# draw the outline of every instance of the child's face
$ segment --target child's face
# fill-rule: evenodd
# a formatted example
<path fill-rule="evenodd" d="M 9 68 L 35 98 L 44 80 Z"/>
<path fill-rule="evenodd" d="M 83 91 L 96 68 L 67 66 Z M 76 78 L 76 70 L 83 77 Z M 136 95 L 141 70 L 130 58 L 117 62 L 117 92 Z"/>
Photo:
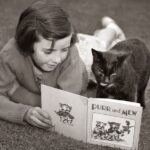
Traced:
<path fill-rule="evenodd" d="M 53 71 L 58 65 L 59 64 L 63 62 L 67 56 L 67 55 L 69 51 L 70 44 L 72 36 L 72 34 L 69 35 L 69 36 L 59 40 L 55 41 L 55 45 L 54 46 L 51 50 L 52 40 L 48 40 L 43 38 L 43 37 L 39 35 L 39 41 L 35 43 L 34 44 L 33 46 L 34 52 L 32 56 L 37 66 L 41 68 L 44 71 Z"/>

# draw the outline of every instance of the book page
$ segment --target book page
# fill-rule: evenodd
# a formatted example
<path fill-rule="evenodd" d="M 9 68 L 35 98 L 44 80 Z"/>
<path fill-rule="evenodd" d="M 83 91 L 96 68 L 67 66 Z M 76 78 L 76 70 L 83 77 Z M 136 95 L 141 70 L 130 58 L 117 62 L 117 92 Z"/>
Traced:
<path fill-rule="evenodd" d="M 43 109 L 49 113 L 52 119 L 52 121 L 55 126 L 55 130 L 59 133 L 72 138 L 86 142 L 87 120 L 87 98 L 82 96 L 71 93 L 61 90 L 44 85 L 41 86 L 42 104 L 42 109 Z"/>
<path fill-rule="evenodd" d="M 129 150 L 136 149 L 137 149 L 140 130 L 141 121 L 142 113 L 142 107 L 133 103 L 127 103 L 123 101 L 119 101 L 119 103 L 115 102 L 118 100 L 90 98 L 88 101 L 88 140 L 86 140 L 90 143 L 108 146 L 112 147 L 116 147 Z"/>

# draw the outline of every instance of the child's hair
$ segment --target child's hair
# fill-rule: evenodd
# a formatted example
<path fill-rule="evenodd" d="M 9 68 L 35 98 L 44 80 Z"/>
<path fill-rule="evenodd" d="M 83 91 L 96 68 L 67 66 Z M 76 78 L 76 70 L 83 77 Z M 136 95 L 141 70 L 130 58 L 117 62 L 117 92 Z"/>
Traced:
<path fill-rule="evenodd" d="M 24 10 L 20 16 L 16 30 L 15 38 L 20 51 L 24 54 L 29 55 L 33 53 L 34 52 L 33 48 L 33 44 L 39 40 L 37 35 L 41 35 L 43 38 L 48 39 L 52 39 L 53 42 L 59 39 L 65 38 L 65 37 L 71 35 L 69 34 L 73 33 L 71 44 L 74 44 L 76 41 L 76 34 L 68 18 L 68 15 L 58 5 L 49 3 L 44 1 L 38 1 L 34 3 L 31 6 Z M 54 45 L 54 43 L 51 44 Z"/>

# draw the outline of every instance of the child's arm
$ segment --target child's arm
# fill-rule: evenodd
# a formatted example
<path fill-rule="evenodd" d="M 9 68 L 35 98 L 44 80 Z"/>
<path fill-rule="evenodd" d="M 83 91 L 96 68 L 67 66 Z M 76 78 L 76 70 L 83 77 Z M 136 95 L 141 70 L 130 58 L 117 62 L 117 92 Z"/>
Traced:
<path fill-rule="evenodd" d="M 11 100 L 15 102 L 24 104 L 34 106 L 41 106 L 41 96 L 38 94 L 32 92 L 28 90 L 22 86 L 18 86 L 14 93 L 11 95 Z"/>
<path fill-rule="evenodd" d="M 41 108 L 37 107 L 31 107 L 34 106 L 40 106 L 40 97 L 39 95 L 28 90 L 22 86 L 20 86 L 16 79 L 16 77 L 15 75 L 9 67 L 10 66 L 1 59 L 0 60 L 0 118 L 6 120 L 13 122 L 21 123 L 25 123 L 23 122 L 26 121 L 31 124 L 42 128 L 46 128 L 50 126 L 51 122 L 49 114 L 45 115 L 43 114 L 47 114 Z"/>
<path fill-rule="evenodd" d="M 0 118 L 6 120 L 13 122 L 19 123 L 23 123 L 23 119 L 26 112 L 30 107 L 31 106 L 24 105 L 19 103 L 15 103 L 9 100 L 9 98 L 7 96 L 0 94 Z"/>
<path fill-rule="evenodd" d="M 17 103 L 11 100 L 13 99 L 9 97 L 8 96 L 1 93 L 0 94 L 0 119 L 2 119 L 17 123 L 23 123 L 27 122 L 31 124 L 40 128 L 48 128 L 52 126 L 52 123 L 50 115 L 39 107 L 33 107 L 29 105 L 34 105 L 37 106 L 37 100 L 39 100 L 40 102 L 39 96 L 27 91 L 25 88 L 19 87 L 13 95 L 12 97 L 17 101 L 18 99 L 18 102 Z M 30 104 L 24 105 L 21 100 L 23 100 L 24 103 L 25 98 L 27 101 L 27 97 L 28 98 L 34 98 L 34 101 L 31 102 L 36 102 L 31 104 L 30 100 L 31 99 L 28 99 L 28 104 L 30 101 Z M 21 94 L 22 92 L 23 94 L 23 95 Z"/>
<path fill-rule="evenodd" d="M 31 124 L 40 128 L 48 128 L 52 126 L 52 122 L 50 117 L 48 113 L 42 110 L 41 108 L 37 107 L 32 107 L 28 105 L 25 105 L 20 103 L 16 103 L 10 100 L 7 96 L 0 94 L 0 119 L 1 119 L 16 123 L 25 124 L 25 121 Z"/>
<path fill-rule="evenodd" d="M 15 73 L 13 73 L 11 69 L 7 63 L 2 59 L 0 59 L 0 93 L 2 93 L 4 95 L 9 97 L 9 99 L 14 101 L 15 102 L 29 105 L 34 106 L 40 106 L 40 95 L 39 95 L 36 93 L 32 92 L 20 85 L 16 78 Z"/>

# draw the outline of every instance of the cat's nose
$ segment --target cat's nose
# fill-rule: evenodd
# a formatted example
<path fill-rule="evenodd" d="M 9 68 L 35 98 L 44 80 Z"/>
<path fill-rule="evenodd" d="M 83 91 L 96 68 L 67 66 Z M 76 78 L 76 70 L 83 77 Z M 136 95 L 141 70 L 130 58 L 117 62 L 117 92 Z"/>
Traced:
<path fill-rule="evenodd" d="M 109 77 L 106 77 L 105 79 L 105 83 L 109 83 Z"/>

